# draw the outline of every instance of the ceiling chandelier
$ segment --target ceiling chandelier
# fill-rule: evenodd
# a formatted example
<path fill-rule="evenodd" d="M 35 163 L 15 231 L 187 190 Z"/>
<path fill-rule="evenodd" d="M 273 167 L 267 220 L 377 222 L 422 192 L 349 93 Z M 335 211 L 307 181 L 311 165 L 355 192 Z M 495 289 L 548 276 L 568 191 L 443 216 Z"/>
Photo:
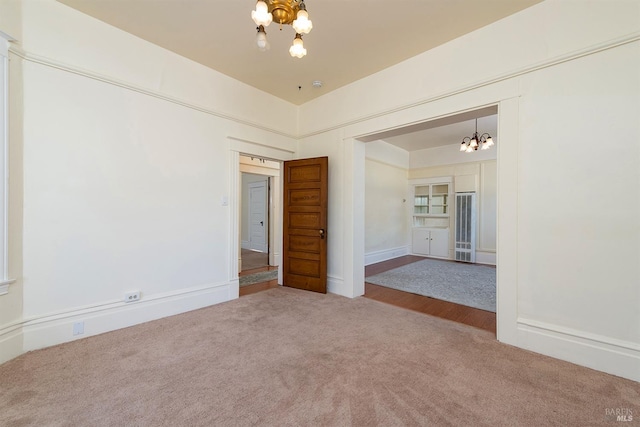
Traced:
<path fill-rule="evenodd" d="M 292 57 L 302 58 L 307 52 L 303 45 L 302 34 L 308 34 L 311 30 L 313 26 L 305 7 L 304 0 L 258 0 L 256 4 L 256 9 L 251 12 L 251 16 L 257 26 L 257 36 L 256 40 L 258 48 L 263 51 L 269 49 L 269 44 L 266 38 L 266 33 L 265 29 L 273 20 L 280 25 L 281 30 L 283 25 L 291 25 L 296 32 L 292 45 L 288 51 Z"/>
<path fill-rule="evenodd" d="M 464 137 L 460 146 L 460 151 L 469 153 L 477 151 L 479 147 L 482 151 L 490 148 L 494 143 L 492 138 L 489 133 L 484 133 L 479 136 L 477 129 L 477 117 L 475 120 L 475 133 L 470 137 Z"/>

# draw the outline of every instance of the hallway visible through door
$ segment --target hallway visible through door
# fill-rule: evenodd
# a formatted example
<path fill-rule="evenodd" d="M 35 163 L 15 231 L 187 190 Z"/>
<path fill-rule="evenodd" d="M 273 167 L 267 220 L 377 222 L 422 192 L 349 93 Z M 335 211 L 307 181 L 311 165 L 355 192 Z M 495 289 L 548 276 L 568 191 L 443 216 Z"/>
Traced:
<path fill-rule="evenodd" d="M 249 249 L 264 253 L 268 253 L 268 242 L 267 238 L 268 234 L 268 178 L 267 179 L 249 183 L 249 201 L 248 205 L 249 225 Z"/>
<path fill-rule="evenodd" d="M 281 162 L 242 154 L 239 158 L 240 183 L 239 212 L 239 235 L 238 268 L 240 295 L 254 292 L 258 288 L 278 285 L 278 267 L 280 263 L 281 235 L 280 180 Z"/>

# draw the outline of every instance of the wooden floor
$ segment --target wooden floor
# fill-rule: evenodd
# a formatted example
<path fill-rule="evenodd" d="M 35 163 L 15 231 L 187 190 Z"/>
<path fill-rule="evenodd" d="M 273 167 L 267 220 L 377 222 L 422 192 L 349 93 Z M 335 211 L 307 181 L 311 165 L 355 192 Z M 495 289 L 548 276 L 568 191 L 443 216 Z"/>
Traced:
<path fill-rule="evenodd" d="M 424 259 L 425 258 L 409 255 L 370 265 L 365 268 L 365 297 L 407 309 L 465 324 L 496 333 L 496 314 L 491 312 L 428 297 L 409 293 L 377 285 L 366 283 L 366 277 L 377 274 Z M 279 286 L 276 279 L 266 282 L 240 287 L 240 296 L 251 294 Z M 249 274 L 276 269 L 278 267 L 264 267 L 243 272 L 239 275 Z"/>
<path fill-rule="evenodd" d="M 262 267 L 268 266 L 269 263 L 268 258 L 268 252 L 259 252 L 251 250 L 245 249 L 241 249 L 241 264 L 243 270 L 251 270 Z"/>
<path fill-rule="evenodd" d="M 425 258 L 409 255 L 370 265 L 365 267 L 365 297 L 415 311 L 465 324 L 496 333 L 496 314 L 491 312 L 428 297 L 414 294 L 372 284 L 366 282 L 367 277 L 424 259 Z"/>

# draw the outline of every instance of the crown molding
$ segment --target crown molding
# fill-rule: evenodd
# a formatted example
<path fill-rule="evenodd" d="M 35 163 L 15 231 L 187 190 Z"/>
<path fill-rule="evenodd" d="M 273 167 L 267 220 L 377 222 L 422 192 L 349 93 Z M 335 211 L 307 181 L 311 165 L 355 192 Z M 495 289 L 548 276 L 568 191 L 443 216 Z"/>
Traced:
<path fill-rule="evenodd" d="M 61 62 L 50 58 L 28 52 L 18 45 L 11 43 L 9 48 L 9 52 L 26 61 L 67 72 L 122 88 L 165 101 L 220 118 L 282 136 L 288 138 L 297 139 L 296 135 L 278 130 L 261 124 L 232 115 L 173 96 L 154 90 L 106 75 Z"/>
<path fill-rule="evenodd" d="M 280 131 L 261 124 L 238 117 L 153 90 L 118 79 L 28 52 L 18 45 L 10 42 L 9 52 L 27 61 L 83 76 L 95 80 L 110 84 L 176 104 L 220 118 L 293 139 L 299 140 L 385 116 L 414 108 L 456 95 L 471 91 L 530 73 L 628 44 L 640 41 L 640 31 L 632 33 L 530 65 L 487 79 L 434 95 L 426 97 L 414 102 L 397 106 L 342 122 L 322 129 L 298 135 Z"/>
<path fill-rule="evenodd" d="M 519 68 L 497 76 L 424 98 L 414 102 L 397 106 L 342 122 L 322 129 L 298 135 L 299 139 L 307 138 L 331 131 L 343 128 L 392 114 L 408 110 L 443 99 L 475 90 L 504 81 L 567 62 L 632 43 L 640 40 L 640 31 L 638 31 L 581 49 L 577 50 L 552 58 Z M 351 136 L 356 138 L 364 135 Z"/>

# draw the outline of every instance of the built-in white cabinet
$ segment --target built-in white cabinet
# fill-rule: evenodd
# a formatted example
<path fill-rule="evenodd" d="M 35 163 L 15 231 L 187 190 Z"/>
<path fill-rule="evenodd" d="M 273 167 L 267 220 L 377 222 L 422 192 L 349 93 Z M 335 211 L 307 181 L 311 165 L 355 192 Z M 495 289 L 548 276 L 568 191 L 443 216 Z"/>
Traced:
<path fill-rule="evenodd" d="M 412 231 L 412 252 L 419 255 L 424 255 L 447 258 L 449 257 L 449 229 L 445 228 L 437 228 L 415 227 Z"/>
<path fill-rule="evenodd" d="M 450 259 L 450 232 L 453 217 L 449 215 L 452 209 L 453 188 L 452 177 L 433 177 L 410 180 L 410 193 L 413 198 L 413 203 L 409 206 L 412 226 L 411 233 L 411 252 L 416 255 L 420 255 Z"/>
<path fill-rule="evenodd" d="M 414 186 L 413 226 L 422 226 L 426 225 L 425 219 L 431 217 L 445 217 L 449 216 L 449 189 L 450 185 L 445 183 L 418 185 Z"/>

